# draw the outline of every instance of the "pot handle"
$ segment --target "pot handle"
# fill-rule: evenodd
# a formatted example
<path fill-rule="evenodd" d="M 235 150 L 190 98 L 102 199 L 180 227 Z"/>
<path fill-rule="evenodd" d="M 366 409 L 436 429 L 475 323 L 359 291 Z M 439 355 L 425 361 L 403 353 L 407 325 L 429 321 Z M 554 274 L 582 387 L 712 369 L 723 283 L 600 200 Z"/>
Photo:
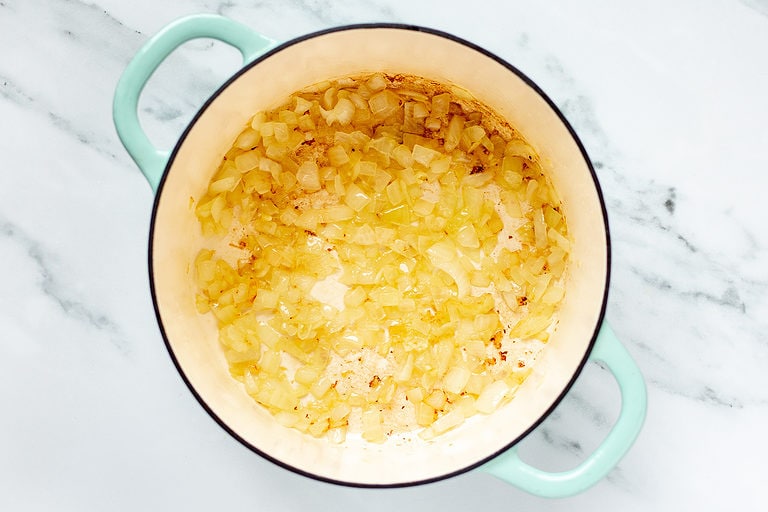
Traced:
<path fill-rule="evenodd" d="M 113 103 L 113 118 L 118 136 L 126 149 L 148 181 L 153 190 L 156 191 L 168 160 L 170 152 L 166 150 L 159 150 L 153 145 L 141 127 L 138 117 L 138 100 L 145 85 L 159 65 L 177 48 L 184 43 L 197 38 L 212 38 L 234 46 L 242 55 L 244 64 L 252 61 L 273 45 L 274 41 L 255 32 L 248 27 L 225 17 L 204 14 L 185 17 L 172 22 L 145 43 L 125 69 L 117 85 Z"/>
<path fill-rule="evenodd" d="M 513 485 L 538 496 L 554 498 L 570 496 L 584 491 L 604 478 L 615 466 L 630 448 L 638 436 L 646 415 L 647 399 L 645 383 L 638 367 L 606 322 L 604 321 L 589 359 L 605 363 L 619 384 L 622 401 L 622 408 L 618 419 L 603 443 L 577 467 L 571 470 L 555 473 L 546 472 L 524 463 L 518 455 L 516 446 L 482 466 L 481 469 Z"/>

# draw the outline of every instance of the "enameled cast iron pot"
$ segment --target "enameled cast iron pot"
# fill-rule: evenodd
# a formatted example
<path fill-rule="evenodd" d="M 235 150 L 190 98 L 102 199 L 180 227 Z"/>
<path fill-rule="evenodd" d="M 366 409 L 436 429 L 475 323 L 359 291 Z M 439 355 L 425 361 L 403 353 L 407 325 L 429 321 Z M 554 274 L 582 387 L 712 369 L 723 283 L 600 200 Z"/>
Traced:
<path fill-rule="evenodd" d="M 609 283 L 610 251 L 606 212 L 592 164 L 573 130 L 549 98 L 517 69 L 487 51 L 451 35 L 419 27 L 388 24 L 346 26 L 315 33 L 278 45 L 240 24 L 219 16 L 201 15 L 177 20 L 147 42 L 128 66 L 116 89 L 113 116 L 122 142 L 156 192 L 149 242 L 150 287 L 160 328 L 177 370 L 204 409 L 230 434 L 251 450 L 286 468 L 320 480 L 355 486 L 378 487 L 415 485 L 442 479 L 479 467 L 529 492 L 544 496 L 567 496 L 584 490 L 604 477 L 628 450 L 638 434 L 645 416 L 646 390 L 640 371 L 603 320 Z M 351 436 L 341 446 L 284 428 L 250 398 L 238 382 L 231 378 L 218 343 L 215 321 L 196 312 L 190 264 L 201 245 L 200 232 L 189 198 L 200 198 L 226 150 L 254 112 L 278 106 L 290 93 L 326 79 L 377 71 L 417 75 L 461 86 L 510 121 L 537 150 L 561 197 L 573 242 L 567 290 L 558 328 L 551 337 L 544 354 L 512 402 L 487 416 L 479 415 L 434 440 L 370 444 Z M 214 38 L 236 47 L 244 57 L 244 66 L 203 105 L 171 152 L 156 150 L 142 130 L 137 115 L 138 96 L 157 66 L 180 44 L 196 38 Z M 588 360 L 602 361 L 612 372 L 621 387 L 622 407 L 618 421 L 602 444 L 576 469 L 560 473 L 546 473 L 521 461 L 514 446 L 546 418 L 564 396 Z"/>

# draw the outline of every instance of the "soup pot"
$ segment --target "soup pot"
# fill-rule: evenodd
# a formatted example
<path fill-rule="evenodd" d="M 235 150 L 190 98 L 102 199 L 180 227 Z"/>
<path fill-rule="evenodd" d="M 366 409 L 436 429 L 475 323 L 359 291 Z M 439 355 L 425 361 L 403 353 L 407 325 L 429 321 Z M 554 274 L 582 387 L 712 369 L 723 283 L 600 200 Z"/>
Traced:
<path fill-rule="evenodd" d="M 609 286 L 610 252 L 607 216 L 596 174 L 580 140 L 553 102 L 519 70 L 482 48 L 454 36 L 426 28 L 396 24 L 370 24 L 339 27 L 310 34 L 278 45 L 237 22 L 217 16 L 201 15 L 179 19 L 151 38 L 131 61 L 116 87 L 113 115 L 117 131 L 126 148 L 156 193 L 149 237 L 149 273 L 152 297 L 160 329 L 175 367 L 199 403 L 220 426 L 249 449 L 287 469 L 323 481 L 360 487 L 393 487 L 427 483 L 479 468 L 531 493 L 546 496 L 567 496 L 584 490 L 604 477 L 628 450 L 638 435 L 646 414 L 646 390 L 640 371 L 603 319 Z M 323 80 L 380 71 L 420 76 L 466 89 L 516 127 L 539 154 L 561 198 L 572 243 L 565 298 L 556 329 L 532 372 L 511 402 L 488 415 L 478 415 L 455 429 L 430 440 L 392 438 L 380 445 L 350 436 L 340 445 L 281 426 L 230 376 L 211 315 L 200 315 L 195 308 L 195 286 L 190 265 L 201 245 L 200 228 L 189 198 L 199 199 L 233 140 L 254 113 L 277 106 L 293 92 Z M 245 64 L 202 106 L 171 151 L 157 150 L 140 127 L 136 108 L 143 87 L 158 65 L 179 45 L 196 38 L 214 38 L 239 49 Z M 609 368 L 620 386 L 622 403 L 620 415 L 604 442 L 575 469 L 551 474 L 521 461 L 515 446 L 553 411 L 589 360 L 600 361 Z"/>

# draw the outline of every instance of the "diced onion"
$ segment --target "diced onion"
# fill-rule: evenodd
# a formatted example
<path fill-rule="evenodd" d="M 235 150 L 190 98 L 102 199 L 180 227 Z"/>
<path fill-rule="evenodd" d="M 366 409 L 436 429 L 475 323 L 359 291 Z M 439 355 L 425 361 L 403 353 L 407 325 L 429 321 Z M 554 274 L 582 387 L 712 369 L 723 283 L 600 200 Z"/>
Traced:
<path fill-rule="evenodd" d="M 357 185 L 351 184 L 346 187 L 346 193 L 345 200 L 347 205 L 357 212 L 361 211 L 366 206 L 370 203 L 371 197 Z"/>
<path fill-rule="evenodd" d="M 433 432 L 437 435 L 441 434 L 459 425 L 464 422 L 465 418 L 460 410 L 455 409 L 439 417 L 430 427 Z"/>
<path fill-rule="evenodd" d="M 476 248 L 480 247 L 480 242 L 476 231 L 473 224 L 468 224 L 461 227 L 457 232 L 456 239 L 460 246 L 471 248 Z"/>
<path fill-rule="evenodd" d="M 458 115 L 453 115 L 449 123 L 445 139 L 445 150 L 449 152 L 453 151 L 459 144 L 463 130 L 465 119 Z"/>
<path fill-rule="evenodd" d="M 417 162 L 428 168 L 433 159 L 440 156 L 440 153 L 434 150 L 416 144 L 413 148 L 412 153 L 413 160 Z"/>
<path fill-rule="evenodd" d="M 480 413 L 489 414 L 497 408 L 504 398 L 509 389 L 509 387 L 505 381 L 499 380 L 492 383 L 485 387 L 478 397 L 475 403 L 475 407 Z"/>
<path fill-rule="evenodd" d="M 371 113 L 376 117 L 382 119 L 386 119 L 395 113 L 399 108 L 401 103 L 399 97 L 393 92 L 389 90 L 384 90 L 372 96 L 368 102 L 370 107 Z"/>
<path fill-rule="evenodd" d="M 234 141 L 193 208 L 208 246 L 199 251 L 189 269 L 196 280 L 194 307 L 202 314 L 211 314 L 218 326 L 218 341 L 232 377 L 284 427 L 342 444 L 350 431 L 373 443 L 384 443 L 393 433 L 415 428 L 425 442 L 458 427 L 473 414 L 490 414 L 509 400 L 530 371 L 531 357 L 516 340 L 544 344 L 557 324 L 556 315 L 565 297 L 571 240 L 560 200 L 533 148 L 511 128 L 476 108 L 467 90 L 435 84 L 412 88 L 407 78 L 378 74 L 321 82 L 296 93 L 276 109 L 255 114 Z"/>
<path fill-rule="evenodd" d="M 444 389 L 450 393 L 459 394 L 463 391 L 467 384 L 472 373 L 467 368 L 459 366 L 451 368 L 444 379 Z"/>
<path fill-rule="evenodd" d="M 340 125 L 345 126 L 351 122 L 355 112 L 355 106 L 348 98 L 340 98 L 332 110 L 328 111 L 321 109 L 321 113 L 327 124 L 330 126 L 336 123 Z"/>
<path fill-rule="evenodd" d="M 299 184 L 302 188 L 308 192 L 315 192 L 321 188 L 318 166 L 315 162 L 308 161 L 302 163 L 296 172 L 296 177 Z"/>

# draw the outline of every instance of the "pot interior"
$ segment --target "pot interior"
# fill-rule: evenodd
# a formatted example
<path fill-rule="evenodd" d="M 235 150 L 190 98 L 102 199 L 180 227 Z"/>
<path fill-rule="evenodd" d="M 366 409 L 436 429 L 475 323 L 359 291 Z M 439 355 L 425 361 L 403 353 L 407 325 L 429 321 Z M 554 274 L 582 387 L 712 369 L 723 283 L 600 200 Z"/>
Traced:
<path fill-rule="evenodd" d="M 292 469 L 322 479 L 355 485 L 408 485 L 454 474 L 483 462 L 520 439 L 548 413 L 566 391 L 584 363 L 602 317 L 608 280 L 608 229 L 599 190 L 584 151 L 560 115 L 526 78 L 494 57 L 446 35 L 409 27 L 367 26 L 333 30 L 288 43 L 246 68 L 221 89 L 194 120 L 175 150 L 156 201 L 151 238 L 151 279 L 159 320 L 170 352 L 186 381 L 206 409 L 242 442 L 269 458 Z M 540 155 L 542 163 L 562 199 L 572 243 L 565 298 L 557 328 L 537 364 L 512 401 L 489 416 L 475 415 L 458 428 L 428 442 L 415 437 L 392 438 L 383 444 L 371 444 L 351 435 L 340 446 L 281 426 L 246 394 L 241 384 L 229 375 L 226 362 L 218 344 L 215 322 L 211 315 L 201 316 L 195 309 L 195 288 L 191 262 L 203 244 L 193 202 L 202 196 L 225 151 L 255 112 L 278 106 L 293 92 L 326 79 L 381 71 L 416 75 L 465 88 L 517 128 Z"/>

